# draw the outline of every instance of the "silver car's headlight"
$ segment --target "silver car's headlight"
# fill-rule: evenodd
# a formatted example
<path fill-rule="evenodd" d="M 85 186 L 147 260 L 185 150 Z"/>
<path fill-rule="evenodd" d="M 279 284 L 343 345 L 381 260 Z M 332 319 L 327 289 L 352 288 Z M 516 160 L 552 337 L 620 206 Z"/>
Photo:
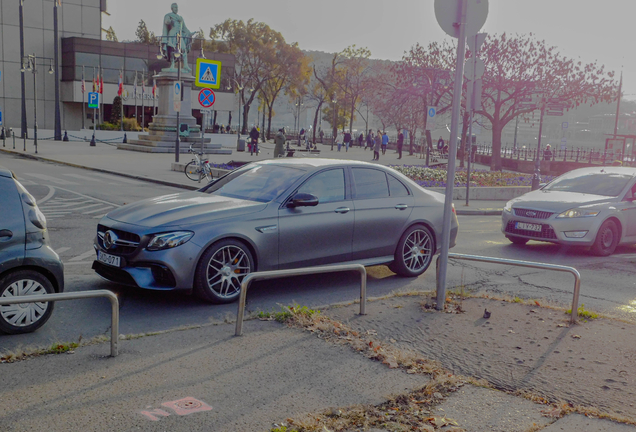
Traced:
<path fill-rule="evenodd" d="M 591 217 L 595 217 L 601 212 L 598 210 L 592 210 L 580 209 L 574 208 L 576 209 L 571 209 L 563 212 L 556 217 L 559 218 L 574 218 Z"/>
<path fill-rule="evenodd" d="M 512 212 L 512 201 L 510 201 L 506 203 L 503 209 L 505 213 L 506 212 L 508 213 Z"/>
<path fill-rule="evenodd" d="M 185 231 L 177 231 L 173 232 L 158 234 L 151 239 L 146 248 L 149 251 L 155 251 L 167 249 L 176 247 L 181 245 L 185 243 L 191 239 L 195 232 Z"/>

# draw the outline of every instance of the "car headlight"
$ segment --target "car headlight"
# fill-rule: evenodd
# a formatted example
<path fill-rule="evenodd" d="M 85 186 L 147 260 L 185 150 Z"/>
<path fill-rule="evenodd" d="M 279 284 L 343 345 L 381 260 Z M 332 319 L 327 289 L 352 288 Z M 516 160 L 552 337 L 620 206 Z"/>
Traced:
<path fill-rule="evenodd" d="M 176 247 L 181 245 L 185 243 L 191 239 L 194 233 L 189 231 L 177 231 L 173 232 L 158 234 L 151 239 L 146 248 L 149 251 L 155 251 L 167 249 Z"/>
<path fill-rule="evenodd" d="M 558 215 L 557 218 L 574 218 L 591 217 L 595 217 L 601 212 L 597 210 L 575 209 L 571 209 L 566 211 L 565 211 Z"/>
<path fill-rule="evenodd" d="M 512 202 L 510 201 L 506 203 L 503 210 L 508 213 L 512 212 Z"/>

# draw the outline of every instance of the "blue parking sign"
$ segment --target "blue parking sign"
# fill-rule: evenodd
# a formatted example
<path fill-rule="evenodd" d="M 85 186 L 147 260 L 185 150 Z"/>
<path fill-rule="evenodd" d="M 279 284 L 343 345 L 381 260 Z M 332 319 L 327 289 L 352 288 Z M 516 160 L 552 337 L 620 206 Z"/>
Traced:
<path fill-rule="evenodd" d="M 99 107 L 99 93 L 97 92 L 89 92 L 88 95 L 88 105 L 89 109 L 98 109 Z"/>
<path fill-rule="evenodd" d="M 2 111 L 0 111 L 0 125 L 1 125 L 3 124 Z"/>

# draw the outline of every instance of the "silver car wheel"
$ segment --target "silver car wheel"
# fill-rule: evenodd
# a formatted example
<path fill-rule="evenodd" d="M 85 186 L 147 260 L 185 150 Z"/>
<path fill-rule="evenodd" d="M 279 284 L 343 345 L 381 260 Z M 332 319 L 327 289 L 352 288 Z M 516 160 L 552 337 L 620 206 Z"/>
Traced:
<path fill-rule="evenodd" d="M 409 234 L 404 243 L 402 252 L 403 256 L 403 261 L 407 269 L 415 273 L 427 268 L 430 262 L 433 253 L 432 250 L 432 240 L 428 231 L 429 230 L 417 229 Z"/>
<path fill-rule="evenodd" d="M 12 334 L 25 333 L 33 331 L 42 326 L 49 318 L 52 312 L 54 303 L 50 302 L 27 302 L 23 303 L 0 306 L 0 331 L 5 333 Z M 0 298 L 5 299 L 10 299 L 18 297 L 25 297 L 31 295 L 45 295 L 55 292 L 49 280 L 37 272 L 26 270 L 24 271 L 19 271 L 4 278 L 0 279 Z"/>
<path fill-rule="evenodd" d="M 208 263 L 207 272 L 207 281 L 209 288 L 217 294 L 222 299 L 228 299 L 233 298 L 239 293 L 242 280 L 251 271 L 251 265 L 250 258 L 242 248 L 234 245 L 229 245 L 220 248 L 213 254 Z"/>

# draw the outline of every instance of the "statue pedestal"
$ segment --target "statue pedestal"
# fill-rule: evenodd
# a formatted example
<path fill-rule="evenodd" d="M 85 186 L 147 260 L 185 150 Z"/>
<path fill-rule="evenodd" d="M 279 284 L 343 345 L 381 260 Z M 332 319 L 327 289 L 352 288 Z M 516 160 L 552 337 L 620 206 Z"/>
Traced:
<path fill-rule="evenodd" d="M 162 72 L 155 77 L 159 94 L 158 109 L 158 114 L 154 116 L 153 121 L 149 126 L 149 134 L 140 134 L 138 140 L 129 140 L 129 144 L 118 144 L 117 149 L 140 151 L 156 153 L 174 153 L 176 145 L 177 121 L 177 114 L 174 110 L 174 84 L 177 80 L 178 76 L 177 72 Z M 179 123 L 188 125 L 190 132 L 188 137 L 181 136 L 180 153 L 187 153 L 190 145 L 197 150 L 201 150 L 201 127 L 196 123 L 196 119 L 192 116 L 191 89 L 195 79 L 191 74 L 184 73 L 182 69 L 181 78 L 183 97 L 181 104 Z M 210 154 L 232 154 L 231 150 L 222 148 L 221 144 L 211 144 L 209 139 L 205 139 L 203 145 L 204 152 Z"/>

